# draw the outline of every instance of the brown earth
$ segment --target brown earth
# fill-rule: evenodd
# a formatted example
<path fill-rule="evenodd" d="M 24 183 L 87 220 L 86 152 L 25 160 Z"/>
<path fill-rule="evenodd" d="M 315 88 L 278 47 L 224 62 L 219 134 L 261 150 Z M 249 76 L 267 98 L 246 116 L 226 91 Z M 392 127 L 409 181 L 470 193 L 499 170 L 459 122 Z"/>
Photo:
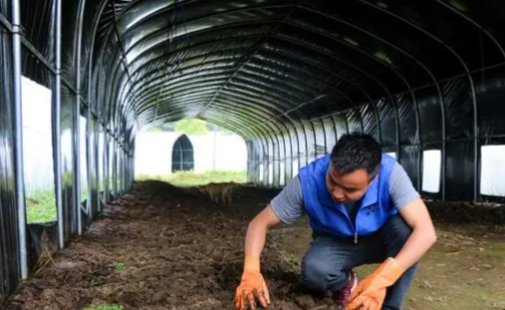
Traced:
<path fill-rule="evenodd" d="M 161 182 L 137 182 L 127 195 L 107 206 L 104 215 L 92 224 L 87 232 L 54 257 L 55 262 L 30 279 L 0 309 L 11 310 L 71 310 L 100 305 L 121 304 L 123 309 L 218 310 L 234 309 L 233 296 L 241 276 L 243 256 L 243 244 L 248 222 L 256 213 L 267 204 L 277 191 L 242 187 L 234 190 L 234 200 L 231 208 L 215 206 L 195 191 L 176 188 Z M 470 309 L 488 310 L 505 309 L 505 230 L 500 227 L 437 222 L 439 241 L 423 260 L 405 305 L 405 309 L 419 310 Z M 263 255 L 262 269 L 270 291 L 272 301 L 271 310 L 318 310 L 331 309 L 327 296 L 310 295 L 298 288 L 299 264 L 310 242 L 310 230 L 304 218 L 292 227 L 280 226 L 270 232 Z M 365 266 L 358 271 L 364 277 L 375 266 Z"/>

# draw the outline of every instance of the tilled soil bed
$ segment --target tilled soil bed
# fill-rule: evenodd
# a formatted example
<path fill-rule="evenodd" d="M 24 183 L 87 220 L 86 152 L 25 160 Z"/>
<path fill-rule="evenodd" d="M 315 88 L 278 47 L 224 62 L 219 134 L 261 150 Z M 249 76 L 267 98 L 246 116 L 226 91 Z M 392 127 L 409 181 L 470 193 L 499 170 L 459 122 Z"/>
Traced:
<path fill-rule="evenodd" d="M 24 284 L 18 293 L 2 307 L 7 310 L 35 309 L 52 310 L 60 309 L 65 310 L 83 309 L 92 305 L 120 305 L 125 309 L 200 309 L 213 310 L 234 309 L 233 302 L 235 290 L 240 281 L 243 264 L 243 244 L 248 222 L 257 212 L 267 204 L 276 192 L 252 188 L 237 188 L 233 196 L 235 200 L 231 208 L 214 205 L 195 191 L 177 188 L 161 182 L 136 183 L 128 194 L 106 208 L 103 216 L 93 223 L 82 237 L 74 241 L 55 257 L 56 264 L 47 268 Z M 270 236 L 264 251 L 262 266 L 273 302 L 270 308 L 287 310 L 310 309 L 330 302 L 327 297 L 312 298 L 297 288 L 299 270 L 297 261 L 276 247 L 276 236 Z M 234 207 L 240 205 L 240 210 Z"/>
<path fill-rule="evenodd" d="M 17 294 L 11 297 L 0 309 L 11 310 L 72 310 L 101 305 L 121 305 L 124 310 L 137 309 L 162 310 L 232 310 L 234 294 L 242 273 L 244 240 L 248 223 L 258 211 L 265 207 L 278 191 L 240 186 L 234 189 L 232 207 L 223 207 L 213 204 L 196 190 L 177 188 L 161 182 L 141 182 L 135 184 L 128 194 L 107 206 L 103 215 L 88 228 L 83 236 L 74 240 L 54 258 L 55 264 L 50 265 L 24 283 Z M 454 203 L 429 203 L 430 209 L 436 221 L 439 242 L 423 258 L 404 305 L 404 310 L 440 310 L 447 309 L 470 310 L 484 310 L 505 309 L 505 227 L 496 222 L 485 219 L 473 208 L 474 214 Z M 311 242 L 311 231 L 305 217 L 289 228 L 282 224 L 270 231 L 262 257 L 262 270 L 271 295 L 272 303 L 269 310 L 334 310 L 328 297 L 305 291 L 299 286 L 300 262 Z M 361 279 L 373 271 L 374 265 L 357 269 Z M 492 209 L 494 216 L 504 210 Z M 118 310 L 121 308 L 102 308 L 109 310 Z"/>

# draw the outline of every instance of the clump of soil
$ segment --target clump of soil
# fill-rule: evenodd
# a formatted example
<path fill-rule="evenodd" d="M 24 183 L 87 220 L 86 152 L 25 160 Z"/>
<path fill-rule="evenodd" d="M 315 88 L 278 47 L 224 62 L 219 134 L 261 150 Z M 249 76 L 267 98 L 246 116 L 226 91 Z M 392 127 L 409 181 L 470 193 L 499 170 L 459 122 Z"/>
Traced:
<path fill-rule="evenodd" d="M 102 217 L 93 223 L 82 237 L 74 241 L 54 258 L 56 264 L 47 268 L 25 283 L 17 294 L 11 297 L 2 309 L 11 310 L 39 309 L 64 310 L 82 309 L 91 305 L 121 304 L 124 309 L 197 309 L 213 310 L 234 309 L 233 302 L 235 290 L 240 281 L 243 263 L 243 245 L 248 222 L 261 208 L 265 207 L 276 192 L 252 188 L 234 189 L 234 202 L 230 208 L 221 207 L 213 204 L 195 191 L 177 188 L 161 182 L 135 182 L 132 189 L 127 195 L 107 206 Z M 278 247 L 277 234 L 269 235 L 263 254 L 262 269 L 269 288 L 272 301 L 270 309 L 291 310 L 327 309 L 331 301 L 328 297 L 307 295 L 299 285 L 299 261 L 288 259 Z"/>

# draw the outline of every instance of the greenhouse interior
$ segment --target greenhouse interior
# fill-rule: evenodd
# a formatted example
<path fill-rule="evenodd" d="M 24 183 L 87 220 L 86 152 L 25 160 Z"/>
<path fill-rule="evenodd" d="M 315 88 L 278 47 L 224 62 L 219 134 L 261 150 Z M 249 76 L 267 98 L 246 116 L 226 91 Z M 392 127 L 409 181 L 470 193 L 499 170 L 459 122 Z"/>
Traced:
<path fill-rule="evenodd" d="M 404 0 L 162 0 L 0 0 L 0 310 L 118 310 L 141 309 L 201 310 L 246 309 L 237 300 L 260 275 L 266 284 L 247 304 L 261 310 L 266 295 L 269 309 L 307 310 L 348 309 L 361 297 L 363 305 L 385 292 L 377 306 L 367 305 L 367 310 L 505 309 L 505 0 Z M 330 183 L 358 175 L 339 173 L 333 156 L 349 137 L 367 137 L 380 147 L 382 162 L 376 179 L 369 179 L 370 189 L 382 188 L 375 201 L 385 219 L 401 213 L 413 232 L 400 253 L 392 252 L 390 244 L 403 236 L 386 236 L 383 254 L 390 257 L 403 284 L 387 284 L 368 294 L 376 273 L 387 263 L 382 259 L 353 266 L 362 260 L 347 257 L 349 264 L 322 257 L 307 267 L 317 240 L 316 230 L 344 234 L 337 211 L 324 210 Z M 302 285 L 318 272 L 343 282 L 338 288 L 314 292 Z M 384 197 L 393 197 L 395 204 L 413 191 L 418 210 L 394 208 Z M 388 162 L 406 175 L 394 194 L 383 176 L 395 171 Z M 282 217 L 277 208 L 295 208 L 302 205 L 295 224 Z M 275 217 L 280 222 L 262 235 L 259 215 Z M 357 288 L 345 277 L 351 266 L 357 275 Z M 344 162 L 372 160 L 373 155 L 341 158 Z M 354 249 L 366 246 L 366 235 L 359 243 L 357 224 Z M 405 275 L 414 261 L 417 268 L 410 281 Z M 249 264 L 253 256 L 261 266 L 261 274 Z M 341 306 L 335 300 L 346 292 L 351 294 Z M 262 255 L 251 255 L 253 238 Z M 373 225 L 367 216 L 362 225 Z M 343 251 L 341 244 L 331 250 Z"/>

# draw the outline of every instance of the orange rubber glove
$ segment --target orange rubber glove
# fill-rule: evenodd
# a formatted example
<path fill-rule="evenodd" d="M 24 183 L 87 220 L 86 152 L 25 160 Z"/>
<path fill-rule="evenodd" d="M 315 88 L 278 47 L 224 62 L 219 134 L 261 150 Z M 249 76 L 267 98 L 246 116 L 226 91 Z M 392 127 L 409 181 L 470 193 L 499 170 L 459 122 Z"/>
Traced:
<path fill-rule="evenodd" d="M 242 310 L 246 310 L 248 305 L 251 310 L 256 310 L 256 302 L 255 297 L 259 300 L 262 307 L 265 308 L 270 304 L 270 298 L 267 286 L 261 273 L 260 272 L 260 264 L 259 257 L 247 256 L 245 260 L 244 270 L 240 285 L 236 290 L 235 301 L 235 308 Z"/>
<path fill-rule="evenodd" d="M 352 291 L 349 304 L 346 308 L 346 310 L 381 310 L 386 294 L 387 287 L 391 286 L 400 278 L 404 271 L 403 267 L 394 258 L 390 257 L 377 268 L 373 273 L 358 284 L 356 288 Z"/>

